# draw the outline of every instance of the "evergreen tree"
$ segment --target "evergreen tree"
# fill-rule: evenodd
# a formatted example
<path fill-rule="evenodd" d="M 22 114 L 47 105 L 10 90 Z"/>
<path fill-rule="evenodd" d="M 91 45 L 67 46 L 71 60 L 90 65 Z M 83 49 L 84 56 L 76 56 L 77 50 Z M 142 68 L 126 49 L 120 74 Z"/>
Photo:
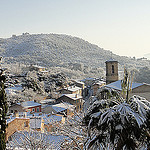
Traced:
<path fill-rule="evenodd" d="M 102 93 L 102 96 L 94 97 L 93 100 L 93 104 L 89 108 L 83 119 L 83 123 L 88 127 L 88 136 L 89 140 L 87 143 L 88 150 L 92 150 L 94 149 L 101 150 L 105 149 L 126 150 L 137 150 L 150 149 L 150 124 L 149 126 L 150 120 L 150 102 L 144 98 L 139 96 L 135 95 L 130 98 L 129 97 L 131 91 L 132 83 L 133 79 L 125 69 L 124 79 L 122 82 L 122 92 L 120 93 L 108 88 L 104 89 L 100 89 L 99 94 Z M 98 99 L 101 98 L 103 99 Z"/>
<path fill-rule="evenodd" d="M 4 85 L 6 77 L 3 75 L 3 71 L 4 70 L 0 69 L 0 150 L 5 150 L 6 148 L 5 136 L 6 132 L 6 116 L 8 108 L 7 105 L 6 96 L 4 88 Z"/>

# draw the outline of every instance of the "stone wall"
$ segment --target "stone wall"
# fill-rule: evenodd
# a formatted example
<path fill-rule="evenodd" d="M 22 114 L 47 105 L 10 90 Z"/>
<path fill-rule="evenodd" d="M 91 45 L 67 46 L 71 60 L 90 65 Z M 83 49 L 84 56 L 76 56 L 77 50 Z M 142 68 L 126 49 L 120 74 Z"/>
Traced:
<path fill-rule="evenodd" d="M 11 135 L 17 131 L 23 131 L 24 130 L 29 131 L 30 126 L 29 125 L 29 119 L 27 118 L 15 118 L 15 119 L 9 122 L 7 127 L 6 130 L 6 141 L 8 141 L 8 139 Z"/>

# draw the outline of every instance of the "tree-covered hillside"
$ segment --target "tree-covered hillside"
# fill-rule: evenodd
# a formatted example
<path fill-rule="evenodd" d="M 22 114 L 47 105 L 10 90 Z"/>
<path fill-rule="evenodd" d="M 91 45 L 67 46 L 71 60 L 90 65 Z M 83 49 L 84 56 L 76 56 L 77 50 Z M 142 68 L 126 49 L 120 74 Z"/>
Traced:
<path fill-rule="evenodd" d="M 79 38 L 66 35 L 56 34 L 33 34 L 25 33 L 18 36 L 14 35 L 10 38 L 5 39 L 1 38 L 0 41 L 0 55 L 3 56 L 4 63 L 14 63 L 18 62 L 24 64 L 36 64 L 47 67 L 47 68 L 52 67 L 58 67 L 67 69 L 66 72 L 74 71 L 80 71 L 87 75 L 90 72 L 89 76 L 99 73 L 102 67 L 105 71 L 105 61 L 111 58 L 118 60 L 119 64 L 119 70 L 123 70 L 125 64 L 126 67 L 139 69 L 144 66 L 149 66 L 150 62 L 149 60 L 138 60 L 135 58 L 131 58 L 124 56 L 115 55 L 110 51 L 99 47 L 84 40 Z M 75 73 L 73 72 L 73 74 L 77 74 Z"/>

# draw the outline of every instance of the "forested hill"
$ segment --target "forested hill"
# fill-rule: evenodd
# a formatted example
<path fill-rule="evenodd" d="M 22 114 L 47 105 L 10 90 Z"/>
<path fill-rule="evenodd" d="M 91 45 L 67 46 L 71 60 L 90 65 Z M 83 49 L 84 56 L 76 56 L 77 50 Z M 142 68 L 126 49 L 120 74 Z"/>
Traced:
<path fill-rule="evenodd" d="M 0 55 L 4 57 L 5 62 L 14 63 L 14 62 L 18 62 L 30 64 L 30 63 L 35 64 L 37 64 L 48 67 L 55 66 L 62 66 L 69 63 L 77 63 L 92 67 L 102 67 L 102 69 L 105 65 L 105 61 L 110 59 L 112 55 L 113 59 L 118 60 L 120 65 L 123 66 L 125 63 L 128 67 L 129 66 L 137 68 L 149 65 L 149 61 L 140 61 L 132 58 L 124 57 L 119 56 L 114 54 L 111 54 L 111 51 L 105 50 L 80 38 L 70 36 L 66 35 L 54 34 L 31 34 L 25 33 L 23 34 L 18 36 L 14 35 L 10 38 L 5 39 L 1 38 L 0 39 Z"/>

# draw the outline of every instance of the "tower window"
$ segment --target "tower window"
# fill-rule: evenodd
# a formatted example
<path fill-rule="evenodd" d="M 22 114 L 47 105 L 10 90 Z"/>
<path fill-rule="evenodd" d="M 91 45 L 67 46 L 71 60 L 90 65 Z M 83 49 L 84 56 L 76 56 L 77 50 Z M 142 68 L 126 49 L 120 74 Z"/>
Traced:
<path fill-rule="evenodd" d="M 114 65 L 112 65 L 112 73 L 114 73 Z"/>

